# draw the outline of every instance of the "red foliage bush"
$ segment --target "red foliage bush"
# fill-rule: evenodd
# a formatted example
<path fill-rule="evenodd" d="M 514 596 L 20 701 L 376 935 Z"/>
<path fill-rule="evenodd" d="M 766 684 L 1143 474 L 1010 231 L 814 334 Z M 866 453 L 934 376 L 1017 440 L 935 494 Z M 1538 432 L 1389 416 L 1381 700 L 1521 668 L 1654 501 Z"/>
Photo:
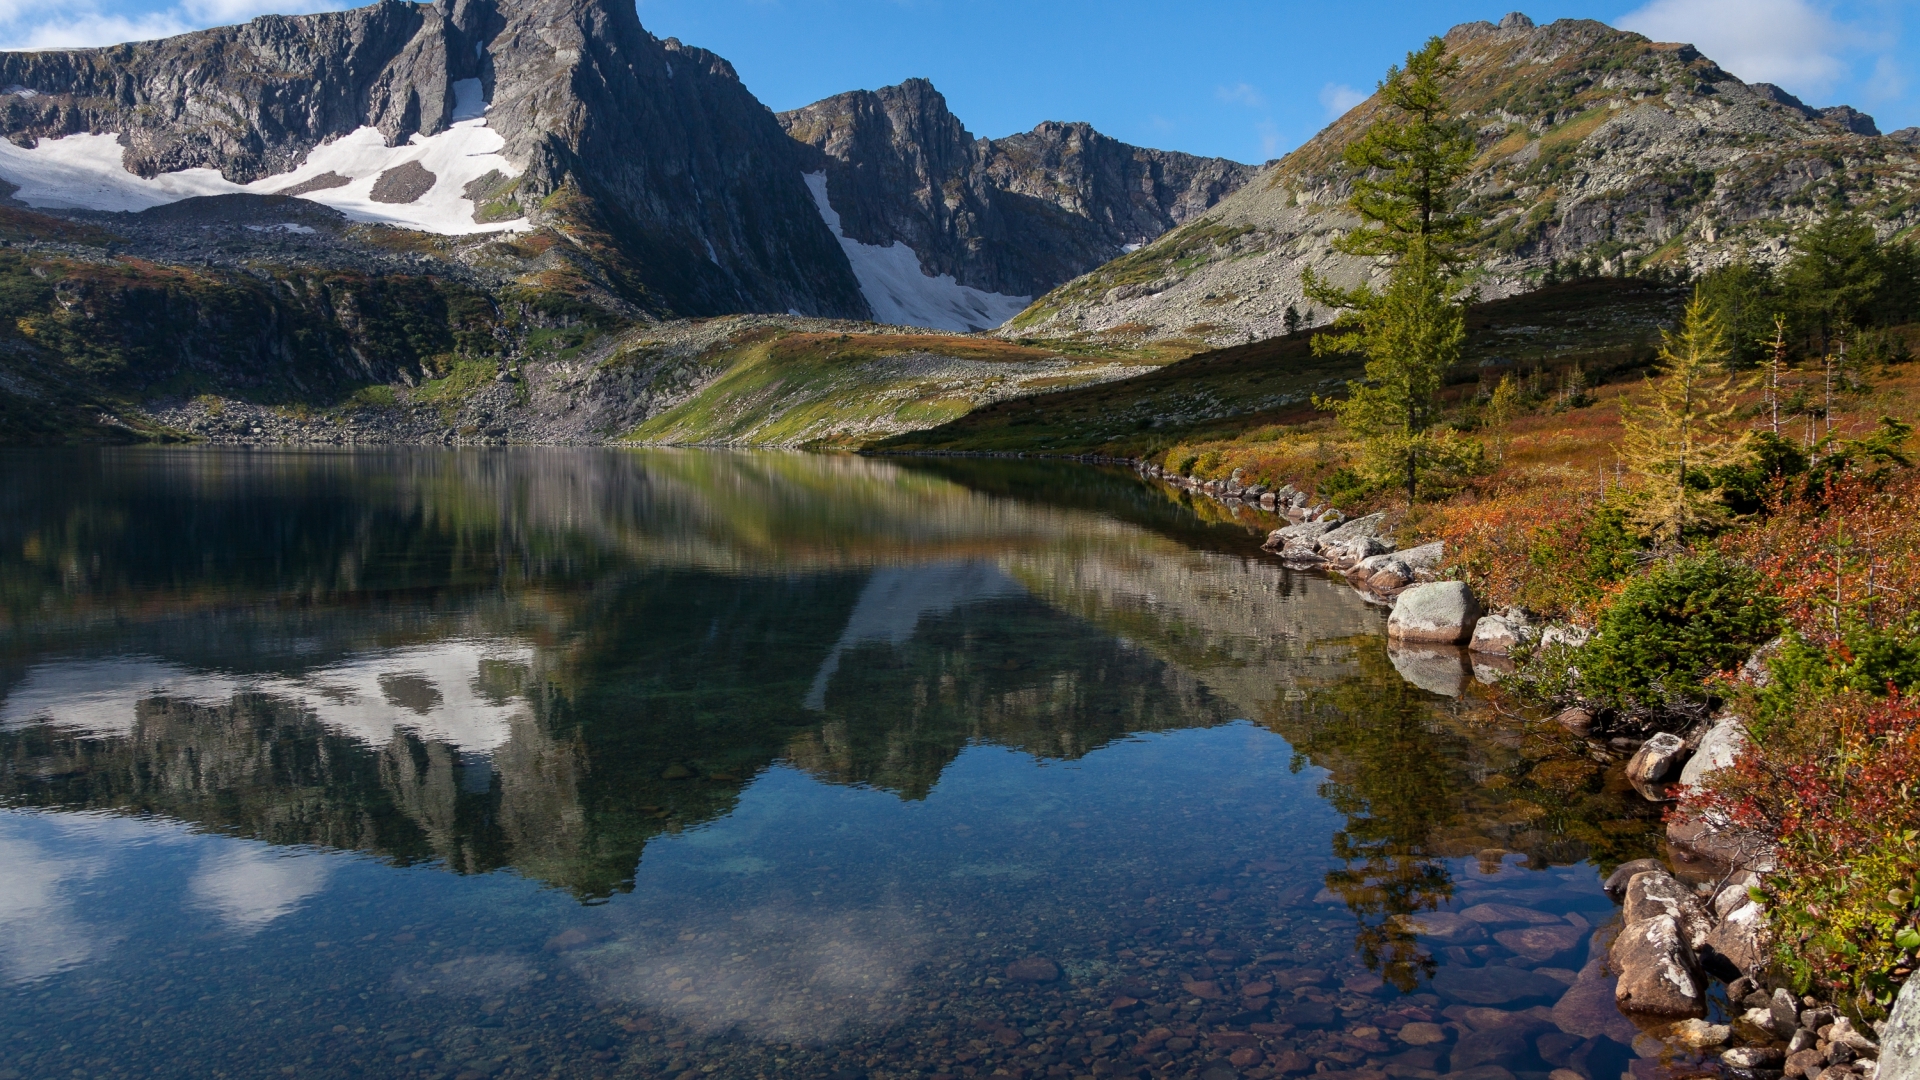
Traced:
<path fill-rule="evenodd" d="M 1785 488 L 1774 498 L 1768 514 L 1753 526 L 1728 533 L 1719 541 L 1722 552 L 1755 568 L 1783 602 L 1788 624 L 1810 642 L 1829 647 L 1838 645 L 1850 620 L 1870 626 L 1904 626 L 1920 615 L 1920 501 L 1920 473 L 1909 470 L 1881 486 L 1859 477 L 1842 477 L 1815 494 L 1789 494 Z"/>

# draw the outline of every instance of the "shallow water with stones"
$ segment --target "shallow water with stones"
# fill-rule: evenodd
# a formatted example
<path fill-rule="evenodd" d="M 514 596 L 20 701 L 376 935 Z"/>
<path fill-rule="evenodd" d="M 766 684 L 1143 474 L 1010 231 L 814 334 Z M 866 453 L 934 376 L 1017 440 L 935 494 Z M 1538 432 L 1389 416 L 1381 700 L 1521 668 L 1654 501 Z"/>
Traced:
<path fill-rule="evenodd" d="M 889 461 L 790 454 L 525 450 L 332 453 L 90 450 L 7 454 L 0 535 L 0 1077 L 652 1077 L 1271 1076 L 1545 1078 L 1557 1068 L 1594 1080 L 1691 1064 L 1633 1056 L 1636 1029 L 1613 1010 L 1591 940 L 1614 916 L 1600 873 L 1656 849 L 1658 815 L 1623 792 L 1585 747 L 1434 688 L 1435 659 L 1388 655 L 1382 612 L 1332 580 L 1287 572 L 1256 550 L 1267 519 L 1181 501 L 1120 471 L 1019 462 Z"/>

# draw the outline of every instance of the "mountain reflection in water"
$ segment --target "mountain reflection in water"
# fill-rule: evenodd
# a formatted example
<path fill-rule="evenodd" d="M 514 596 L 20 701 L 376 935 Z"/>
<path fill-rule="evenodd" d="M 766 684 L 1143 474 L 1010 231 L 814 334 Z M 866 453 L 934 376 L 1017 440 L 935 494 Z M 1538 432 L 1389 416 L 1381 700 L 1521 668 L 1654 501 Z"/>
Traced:
<path fill-rule="evenodd" d="M 18 986 L 115 962 L 126 946 L 185 931 L 102 913 L 78 898 L 106 879 L 178 880 L 174 910 L 270 959 L 275 930 L 425 948 L 406 917 L 362 914 L 383 889 L 476 921 L 458 944 L 399 965 L 372 953 L 313 975 L 313 993 L 390 1015 L 346 1027 L 419 1026 L 434 1008 L 534 1024 L 554 994 L 630 1011 L 614 1031 L 630 1060 L 668 1068 L 689 1052 L 643 1034 L 676 1023 L 695 1036 L 798 1048 L 992 1012 L 975 1001 L 1019 952 L 1045 952 L 1061 973 L 1032 993 L 1148 997 L 1161 991 L 1117 951 L 1217 945 L 1172 983 L 1212 987 L 1297 937 L 1285 965 L 1317 971 L 1355 962 L 1413 993 L 1446 961 L 1400 917 L 1457 903 L 1456 885 L 1509 879 L 1513 852 L 1535 869 L 1645 854 L 1654 817 L 1617 798 L 1579 753 L 1408 685 L 1380 645 L 1381 612 L 1330 581 L 1289 573 L 1251 551 L 1257 532 L 1200 520 L 1128 475 L 1080 467 L 695 452 L 306 453 L 129 451 L 13 454 L 0 502 L 0 799 L 0 859 L 18 871 L 0 901 L 0 981 Z M 185 959 L 128 987 L 209 977 L 199 960 Z M 1350 913 L 1337 941 L 1314 930 L 1329 901 Z M 524 880 L 592 905 L 572 918 Z M 1574 910 L 1595 895 L 1585 867 L 1582 889 L 1554 882 Z M 235 969 L 235 986 L 287 980 Z M 408 1062 L 459 1064 L 445 1047 Z M 1233 925 L 1195 929 L 1226 906 Z"/>

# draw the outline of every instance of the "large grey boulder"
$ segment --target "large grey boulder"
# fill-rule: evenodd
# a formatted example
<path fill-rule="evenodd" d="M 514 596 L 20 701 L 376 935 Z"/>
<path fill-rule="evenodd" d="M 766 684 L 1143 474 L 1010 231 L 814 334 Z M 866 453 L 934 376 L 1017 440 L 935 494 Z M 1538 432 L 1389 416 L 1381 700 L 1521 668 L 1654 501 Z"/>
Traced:
<path fill-rule="evenodd" d="M 1703 943 L 1712 926 L 1712 922 L 1699 898 L 1686 885 L 1664 870 L 1650 870 L 1634 875 L 1627 887 L 1623 900 L 1623 915 L 1628 926 L 1660 917 L 1670 917 L 1683 931 L 1690 947 L 1697 948 Z"/>
<path fill-rule="evenodd" d="M 1341 544 L 1360 538 L 1378 536 L 1385 515 L 1381 513 L 1374 513 L 1340 523 L 1320 537 L 1322 548 Z"/>
<path fill-rule="evenodd" d="M 1614 942 L 1608 956 L 1619 973 L 1614 998 L 1621 1009 L 1630 1013 L 1679 1017 L 1704 1015 L 1706 980 L 1684 932 L 1672 916 L 1664 915 L 1629 924 Z"/>
<path fill-rule="evenodd" d="M 1462 644 L 1470 639 L 1481 612 L 1480 605 L 1465 582 L 1447 581 L 1417 585 L 1399 594 L 1388 623 L 1388 639 L 1407 643 Z"/>
<path fill-rule="evenodd" d="M 1394 549 L 1391 543 L 1377 536 L 1363 536 L 1348 539 L 1335 543 L 1322 542 L 1320 550 L 1322 555 L 1338 567 L 1345 568 L 1367 559 L 1389 553 Z"/>
<path fill-rule="evenodd" d="M 1889 1017 L 1880 1027 L 1881 1041 L 1876 1080 L 1920 1080 L 1920 979 L 1910 978 L 1902 987 Z"/>
<path fill-rule="evenodd" d="M 1732 766 L 1747 744 L 1747 734 L 1742 721 L 1737 716 L 1725 716 L 1716 721 L 1700 742 L 1693 755 L 1679 775 L 1679 782 L 1682 787 L 1692 789 L 1699 788 L 1710 774 Z"/>
<path fill-rule="evenodd" d="M 1397 557 L 1417 573 L 1432 573 L 1438 569 L 1444 558 L 1444 542 L 1436 541 L 1399 552 Z"/>
<path fill-rule="evenodd" d="M 1703 945 L 1742 973 L 1756 972 L 1766 966 L 1770 950 L 1769 922 L 1762 906 L 1750 899 L 1728 913 L 1705 937 Z"/>
<path fill-rule="evenodd" d="M 1319 539 L 1333 528 L 1330 523 L 1307 521 L 1273 530 L 1263 546 L 1269 551 L 1285 551 L 1292 553 L 1312 554 Z"/>

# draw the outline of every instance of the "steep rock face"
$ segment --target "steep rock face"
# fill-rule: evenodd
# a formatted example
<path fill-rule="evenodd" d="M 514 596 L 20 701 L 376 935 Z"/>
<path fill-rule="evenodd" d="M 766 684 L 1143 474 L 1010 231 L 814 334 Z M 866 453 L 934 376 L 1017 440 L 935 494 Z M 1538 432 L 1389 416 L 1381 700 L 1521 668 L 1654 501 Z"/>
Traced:
<path fill-rule="evenodd" d="M 1878 136 L 1872 118 L 1844 106 L 1815 110 L 1772 85 L 1743 83 L 1688 45 L 1662 44 L 1588 20 L 1562 20 L 1541 28 L 1517 13 L 1500 22 L 1458 25 L 1445 38 L 1463 70 L 1451 89 L 1482 150 L 1468 181 L 1467 207 L 1484 222 L 1473 252 L 1486 272 L 1481 295 L 1509 295 L 1533 287 L 1552 263 L 1584 259 L 1601 268 L 1664 263 L 1699 269 L 1746 255 L 1770 261 L 1786 256 L 1790 231 L 1817 219 L 1836 198 L 1864 212 L 1886 234 L 1920 222 L 1920 207 L 1909 196 L 1920 184 L 1920 156 L 1910 135 Z M 1222 344 L 1283 333 L 1288 307 L 1318 322 L 1299 286 L 1308 268 L 1345 285 L 1365 281 L 1380 268 L 1333 252 L 1333 238 L 1358 224 L 1343 208 L 1349 189 L 1339 154 L 1371 121 L 1380 105 L 1371 98 L 1220 203 L 1149 245 L 1052 292 L 1008 324 L 1009 334 L 1109 332 L 1159 338 L 1185 336 Z"/>
<path fill-rule="evenodd" d="M 313 145 L 363 126 L 374 126 L 392 143 L 446 129 L 453 113 L 452 81 L 480 76 L 476 4 L 430 6 L 385 0 L 368 8 L 304 16 L 266 16 L 241 25 L 98 49 L 0 53 L 0 82 L 9 88 L 0 107 L 0 128 L 17 145 L 83 132 L 121 134 L 128 170 L 144 177 L 195 167 L 210 167 L 241 183 L 292 168 Z"/>
<path fill-rule="evenodd" d="M 993 141 L 972 136 L 929 81 L 915 79 L 875 91 L 853 91 L 778 116 L 788 133 L 806 148 L 805 169 L 826 174 L 828 195 L 846 238 L 881 248 L 900 242 L 913 250 L 927 273 L 951 275 L 960 285 L 1009 296 L 1035 296 L 1203 212 L 1245 182 L 1254 170 L 1231 161 L 1134 147 L 1103 135 L 1082 123 L 1045 123 L 1024 134 Z"/>
<path fill-rule="evenodd" d="M 308 16 L 267 16 L 239 26 L 102 49 L 0 54 L 0 131 L 18 146 L 78 133 L 119 134 L 128 171 L 147 177 L 203 166 L 238 184 L 291 170 L 316 146 L 364 127 L 375 128 L 390 146 L 443 132 L 456 120 L 457 84 L 476 79 L 487 103 L 486 124 L 505 140 L 504 157 L 524 173 L 495 178 L 474 201 L 489 200 L 499 214 L 555 225 L 584 252 L 592 247 L 569 226 L 588 226 L 611 250 L 586 252 L 616 291 L 654 313 L 703 314 L 747 310 L 862 317 L 869 313 L 844 256 L 815 211 L 801 175 L 799 150 L 721 57 L 648 35 L 630 5 L 592 0 L 541 0 L 508 6 L 485 0 L 440 0 L 430 5 L 385 0 L 368 8 Z"/>

